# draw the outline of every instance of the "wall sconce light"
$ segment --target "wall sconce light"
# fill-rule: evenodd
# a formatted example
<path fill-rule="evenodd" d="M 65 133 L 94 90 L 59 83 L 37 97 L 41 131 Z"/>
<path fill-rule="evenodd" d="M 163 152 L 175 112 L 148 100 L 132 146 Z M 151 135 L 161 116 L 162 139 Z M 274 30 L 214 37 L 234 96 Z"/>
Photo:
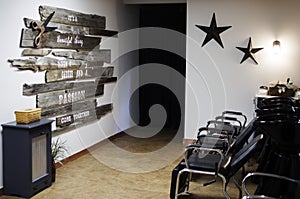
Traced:
<path fill-rule="evenodd" d="M 273 50 L 275 54 L 278 54 L 280 51 L 280 41 L 276 40 L 273 42 Z"/>

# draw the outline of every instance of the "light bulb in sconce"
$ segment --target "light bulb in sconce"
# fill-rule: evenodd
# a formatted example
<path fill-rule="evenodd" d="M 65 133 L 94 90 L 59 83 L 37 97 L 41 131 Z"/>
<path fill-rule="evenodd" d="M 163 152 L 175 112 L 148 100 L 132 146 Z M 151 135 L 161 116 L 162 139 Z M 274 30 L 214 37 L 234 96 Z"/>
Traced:
<path fill-rule="evenodd" d="M 273 42 L 273 52 L 276 54 L 280 53 L 280 41 L 276 40 Z"/>

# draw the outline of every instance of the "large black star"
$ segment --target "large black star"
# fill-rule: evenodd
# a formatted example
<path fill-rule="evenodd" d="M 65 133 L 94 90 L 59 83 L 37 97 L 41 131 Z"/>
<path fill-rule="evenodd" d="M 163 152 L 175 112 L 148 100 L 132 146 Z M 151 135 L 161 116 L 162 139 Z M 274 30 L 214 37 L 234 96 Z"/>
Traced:
<path fill-rule="evenodd" d="M 255 61 L 255 56 L 254 54 L 259 51 L 263 49 L 264 48 L 253 48 L 252 45 L 251 38 L 250 36 L 248 43 L 247 48 L 237 47 L 236 48 L 245 53 L 240 63 L 240 64 L 244 62 L 246 59 L 250 58 L 257 64 L 258 64 L 256 60 Z"/>
<path fill-rule="evenodd" d="M 213 13 L 213 16 L 209 27 L 207 26 L 196 25 L 196 27 L 197 27 L 203 31 L 207 34 L 202 44 L 202 47 L 209 42 L 209 41 L 213 39 L 223 48 L 224 48 L 222 41 L 221 42 L 220 34 L 226 30 L 232 27 L 232 26 L 217 27 L 215 15 L 215 13 Z"/>

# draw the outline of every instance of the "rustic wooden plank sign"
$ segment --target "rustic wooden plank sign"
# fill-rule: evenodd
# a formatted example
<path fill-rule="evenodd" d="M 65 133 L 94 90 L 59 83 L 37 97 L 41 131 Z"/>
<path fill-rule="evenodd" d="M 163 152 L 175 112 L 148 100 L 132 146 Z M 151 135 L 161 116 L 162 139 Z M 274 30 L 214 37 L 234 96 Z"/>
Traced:
<path fill-rule="evenodd" d="M 53 82 L 62 81 L 66 81 L 83 79 L 87 79 L 101 77 L 112 77 L 114 68 L 112 67 L 100 67 L 96 68 L 79 69 L 61 70 L 50 70 L 46 71 L 45 77 L 46 83 Z"/>
<path fill-rule="evenodd" d="M 23 95 L 26 96 L 30 96 L 35 95 L 41 93 L 45 93 L 53 91 L 70 89 L 77 88 L 87 87 L 91 87 L 95 86 L 95 82 L 93 81 L 88 81 L 86 82 L 56 82 L 44 84 L 30 84 L 32 85 L 27 84 L 23 84 Z"/>
<path fill-rule="evenodd" d="M 61 33 L 70 33 L 84 35 L 102 36 L 113 37 L 117 37 L 118 33 L 117 31 L 111 30 L 105 30 L 101 28 L 93 27 L 77 26 L 66 25 L 66 24 L 51 22 L 51 20 L 48 24 L 49 27 L 54 27 L 58 28 L 55 30 Z M 25 25 L 27 28 L 31 28 L 31 24 L 33 20 L 34 21 L 39 25 L 43 25 L 41 24 L 44 22 L 40 21 L 27 18 L 23 18 Z"/>
<path fill-rule="evenodd" d="M 114 82 L 117 80 L 117 77 L 100 77 L 102 78 L 98 78 L 94 81 L 73 82 L 55 82 L 43 84 L 23 84 L 23 95 L 26 96 L 30 96 L 35 95 L 39 93 L 45 93 L 53 91 L 61 90 L 72 89 L 77 88 L 75 89 L 86 87 L 95 87 L 96 84 L 103 84 L 107 83 Z"/>
<path fill-rule="evenodd" d="M 114 66 L 103 67 L 104 63 L 111 63 L 111 50 L 107 49 L 100 49 L 101 36 L 116 36 L 119 32 L 111 30 L 105 30 L 106 24 L 106 18 L 103 16 L 83 13 L 56 7 L 46 6 L 39 6 L 40 21 L 34 20 L 37 26 L 41 26 L 48 17 L 51 20 L 47 24 L 48 27 L 56 27 L 55 31 L 41 32 L 38 30 L 33 30 L 32 23 L 33 19 L 24 18 L 25 27 L 22 31 L 20 43 L 20 47 L 25 48 L 21 54 L 26 58 L 14 59 L 8 59 L 12 66 L 22 70 L 45 71 L 45 83 L 31 84 L 23 84 L 23 96 L 36 96 L 36 107 L 42 108 L 41 116 L 47 118 L 52 117 L 56 117 L 56 125 L 62 129 L 76 125 L 84 125 L 88 122 L 99 119 L 105 114 L 112 110 L 112 104 L 97 105 L 97 98 L 104 94 L 104 83 L 114 82 L 118 79 L 113 76 Z M 39 45 L 34 45 L 36 37 L 40 32 L 41 34 Z M 50 16 L 54 11 L 54 15 Z"/>
<path fill-rule="evenodd" d="M 39 68 L 36 64 L 35 66 L 36 60 L 35 58 L 30 58 L 28 59 L 8 59 L 8 63 L 9 61 L 13 67 L 17 67 L 20 70 L 31 70 L 35 72 L 36 72 L 40 69 Z"/>
<path fill-rule="evenodd" d="M 79 111 L 69 114 L 64 115 L 56 118 L 56 126 L 61 128 L 79 123 L 84 123 L 92 121 L 94 121 L 101 118 L 104 115 L 112 110 L 112 104 L 106 104 L 91 109 L 87 109 Z"/>
<path fill-rule="evenodd" d="M 54 91 L 46 93 L 41 93 L 36 95 L 36 106 L 39 108 L 43 108 L 50 107 L 59 106 L 76 102 L 87 99 L 87 98 L 96 97 L 100 95 L 103 95 L 104 91 L 104 86 L 103 84 L 100 84 L 89 87 L 81 88 L 77 88 L 65 90 Z"/>
<path fill-rule="evenodd" d="M 111 63 L 111 50 L 107 49 L 95 49 L 91 51 L 78 51 L 80 52 L 72 51 L 53 51 L 53 53 L 52 53 L 54 56 L 63 57 L 71 59 L 76 59 L 89 61 L 93 62 L 98 61 L 102 61 L 107 63 Z"/>
<path fill-rule="evenodd" d="M 23 55 L 21 56 L 46 56 L 50 54 L 51 52 L 51 50 L 45 49 L 24 49 L 21 54 Z"/>
<path fill-rule="evenodd" d="M 85 100 L 77 102 L 64 105 L 55 107 L 52 107 L 42 108 L 41 115 L 43 117 L 53 117 L 59 115 L 66 114 L 70 112 L 83 110 L 86 109 L 95 108 L 97 105 L 96 99 L 89 99 Z"/>
<path fill-rule="evenodd" d="M 40 42 L 38 48 L 51 48 L 72 49 L 87 49 L 91 50 L 95 48 L 99 45 L 101 41 L 101 37 L 92 37 L 81 35 L 69 33 L 60 33 L 56 31 L 51 31 L 43 34 L 42 34 Z M 34 44 L 34 40 L 37 35 L 39 32 L 38 31 L 34 31 L 30 29 L 22 29 L 21 40 L 20 47 L 31 48 L 37 47 Z"/>
<path fill-rule="evenodd" d="M 93 66 L 94 65 L 90 63 L 96 63 L 94 62 L 89 62 L 80 60 L 68 59 L 58 59 L 51 57 L 39 57 L 39 58 L 19 59 L 11 59 L 7 60 L 13 65 L 11 66 L 16 67 L 20 70 L 26 70 L 41 71 L 59 69 L 77 69 L 87 67 L 92 65 Z"/>
<path fill-rule="evenodd" d="M 106 18 L 103 16 L 101 16 L 93 14 L 87 14 L 70 10 L 62 8 L 47 6 L 43 5 L 45 6 L 39 6 L 39 11 L 41 19 L 41 21 L 45 21 L 50 14 L 54 12 L 55 12 L 51 20 L 53 22 L 71 25 L 81 26 L 94 27 L 105 29 L 106 25 Z"/>
<path fill-rule="evenodd" d="M 89 28 L 89 35 L 97 35 L 101 36 L 114 37 L 118 37 L 118 31 L 110 30 L 104 30 L 93 28 Z"/>
<path fill-rule="evenodd" d="M 102 83 L 108 83 L 117 81 L 117 77 L 99 77 L 101 78 L 97 78 L 96 77 L 95 82 Z"/>

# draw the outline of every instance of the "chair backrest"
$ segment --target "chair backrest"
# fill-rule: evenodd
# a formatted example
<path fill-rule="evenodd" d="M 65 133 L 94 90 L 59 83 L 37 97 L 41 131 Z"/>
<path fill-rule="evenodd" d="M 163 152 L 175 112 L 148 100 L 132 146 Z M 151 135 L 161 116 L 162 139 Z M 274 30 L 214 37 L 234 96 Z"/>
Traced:
<path fill-rule="evenodd" d="M 251 135 L 253 135 L 259 126 L 257 122 L 256 123 L 256 118 L 254 118 L 242 131 L 236 138 L 236 139 L 233 145 L 231 146 L 230 147 L 228 153 L 232 153 L 234 154 L 238 152 L 247 142 Z"/>
<path fill-rule="evenodd" d="M 227 177 L 231 177 L 233 175 L 246 163 L 256 150 L 258 146 L 262 143 L 264 136 L 265 135 L 261 134 L 252 139 L 250 143 L 249 143 L 238 152 L 239 153 L 234 154 L 230 162 L 227 166 L 222 169 L 224 169 L 223 172 L 225 172 Z"/>
<path fill-rule="evenodd" d="M 235 117 L 223 116 L 219 116 L 215 117 L 215 119 L 216 121 L 227 122 L 229 123 L 236 128 L 237 133 L 239 133 L 243 127 L 242 122 L 236 118 Z"/>
<path fill-rule="evenodd" d="M 237 120 L 239 117 L 240 122 L 241 120 L 242 119 L 244 120 L 242 126 L 243 127 L 245 127 L 247 122 L 247 119 L 246 114 L 245 116 L 242 112 L 234 111 L 227 110 L 222 112 L 222 116 L 233 116 L 238 117 Z"/>
<path fill-rule="evenodd" d="M 238 129 L 235 128 L 235 126 L 233 126 L 230 122 L 214 120 L 209 120 L 207 123 L 206 127 L 211 128 L 219 129 L 222 130 L 227 131 L 227 133 L 233 137 L 237 134 Z"/>

